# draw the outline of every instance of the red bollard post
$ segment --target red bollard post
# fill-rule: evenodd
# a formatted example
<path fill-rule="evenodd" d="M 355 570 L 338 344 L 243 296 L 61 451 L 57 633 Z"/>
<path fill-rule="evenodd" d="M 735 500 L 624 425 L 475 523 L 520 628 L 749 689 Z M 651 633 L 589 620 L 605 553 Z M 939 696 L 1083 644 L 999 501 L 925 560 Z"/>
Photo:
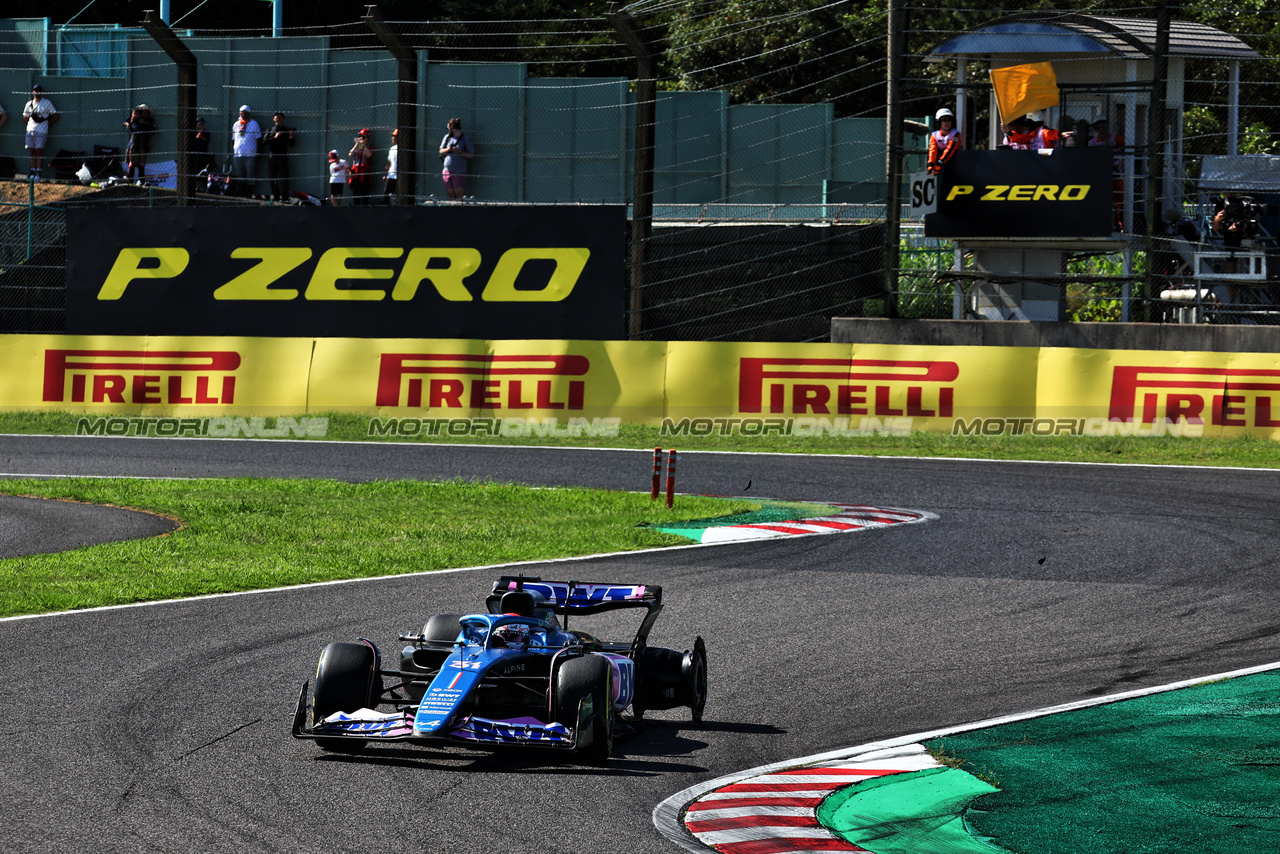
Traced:
<path fill-rule="evenodd" d="M 651 496 L 651 501 L 656 501 L 660 493 L 661 475 L 661 458 L 662 452 L 661 448 L 655 448 L 653 455 L 653 466 Z"/>
<path fill-rule="evenodd" d="M 666 490 L 666 508 L 672 508 L 674 500 L 674 480 L 676 468 L 677 452 L 675 449 L 668 449 L 668 456 Z"/>

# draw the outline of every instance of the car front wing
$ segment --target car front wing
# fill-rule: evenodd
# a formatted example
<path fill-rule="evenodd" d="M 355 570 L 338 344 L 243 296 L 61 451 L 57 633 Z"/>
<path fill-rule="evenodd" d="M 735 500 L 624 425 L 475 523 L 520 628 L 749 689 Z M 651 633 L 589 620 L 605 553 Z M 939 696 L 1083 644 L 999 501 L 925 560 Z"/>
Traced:
<path fill-rule="evenodd" d="M 572 750 L 577 747 L 578 733 L 591 730 L 580 726 L 575 729 L 558 722 L 545 723 L 530 717 L 506 719 L 490 719 L 473 715 L 461 717 L 444 732 L 425 735 L 414 733 L 414 712 L 410 708 L 386 713 L 364 708 L 353 712 L 336 712 L 311 726 L 307 726 L 307 700 L 308 684 L 304 683 L 300 691 L 293 719 L 292 736 L 301 739 L 349 739 L 367 741 L 408 741 L 422 743 L 444 743 L 482 745 L 521 745 Z M 579 710 L 579 722 L 584 721 L 589 713 L 584 698 Z"/>

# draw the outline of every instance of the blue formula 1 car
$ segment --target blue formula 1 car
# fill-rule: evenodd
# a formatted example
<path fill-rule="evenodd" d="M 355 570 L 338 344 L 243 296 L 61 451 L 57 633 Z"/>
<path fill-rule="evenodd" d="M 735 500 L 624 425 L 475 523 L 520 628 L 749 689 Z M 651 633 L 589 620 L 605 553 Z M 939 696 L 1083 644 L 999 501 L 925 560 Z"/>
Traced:
<path fill-rule="evenodd" d="M 662 608 L 662 588 L 650 585 L 546 581 L 535 577 L 499 577 L 486 601 L 487 613 L 431 616 L 420 634 L 399 636 L 405 642 L 398 670 L 383 670 L 379 650 L 370 640 L 329 644 L 321 654 L 310 698 L 304 682 L 295 708 L 292 735 L 315 740 L 322 749 L 353 753 L 371 742 L 402 741 L 484 747 L 509 744 L 567 750 L 585 761 L 598 762 L 610 757 L 614 735 L 634 730 L 646 711 L 688 707 L 695 722 L 701 722 L 707 695 L 707 660 L 701 636 L 687 652 L 647 646 L 647 637 Z M 601 641 L 584 632 L 569 629 L 571 618 L 627 609 L 645 610 L 636 636 L 630 643 Z M 631 720 L 620 717 L 630 708 Z"/>

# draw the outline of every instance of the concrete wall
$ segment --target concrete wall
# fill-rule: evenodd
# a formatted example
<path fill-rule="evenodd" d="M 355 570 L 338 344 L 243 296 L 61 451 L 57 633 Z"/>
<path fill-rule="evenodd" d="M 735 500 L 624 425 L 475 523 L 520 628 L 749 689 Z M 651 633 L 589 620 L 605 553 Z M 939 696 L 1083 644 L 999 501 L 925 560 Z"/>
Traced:
<path fill-rule="evenodd" d="M 833 318 L 831 322 L 831 342 L 842 343 L 965 346 L 1052 347 L 1122 350 L 1158 350 L 1226 352 L 1280 352 L 1280 327 L 1228 325 L 1185 325 L 1138 323 L 1099 323 L 889 319 L 875 318 Z"/>

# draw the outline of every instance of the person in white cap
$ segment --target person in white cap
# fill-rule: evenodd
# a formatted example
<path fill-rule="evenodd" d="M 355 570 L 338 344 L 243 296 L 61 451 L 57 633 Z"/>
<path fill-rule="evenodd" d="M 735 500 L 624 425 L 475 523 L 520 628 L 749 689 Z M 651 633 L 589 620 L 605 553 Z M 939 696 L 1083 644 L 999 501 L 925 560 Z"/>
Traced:
<path fill-rule="evenodd" d="M 29 176 L 30 181 L 40 181 L 43 163 L 43 151 L 46 146 L 50 126 L 56 123 L 59 117 L 55 108 L 51 101 L 43 95 L 42 87 L 38 84 L 32 86 L 32 98 L 24 107 L 23 116 L 27 121 L 27 128 L 25 145 L 28 150 L 30 159 Z"/>
<path fill-rule="evenodd" d="M 929 135 L 927 170 L 930 174 L 939 174 L 944 163 L 948 162 L 963 145 L 961 134 L 955 126 L 955 115 L 949 108 L 940 108 L 935 115 L 937 129 Z"/>
<path fill-rule="evenodd" d="M 1026 120 L 1028 124 L 1030 135 L 1028 146 L 1030 150 L 1056 149 L 1060 134 L 1058 130 L 1045 125 L 1045 115 L 1043 109 L 1026 114 Z"/>
<path fill-rule="evenodd" d="M 347 162 L 340 159 L 337 150 L 331 150 L 328 155 L 330 176 L 330 205 L 340 207 L 344 189 L 349 177 L 349 170 Z"/>
<path fill-rule="evenodd" d="M 263 134 L 259 125 L 252 117 L 249 105 L 240 106 L 239 115 L 232 127 L 233 152 L 232 157 L 233 195 L 250 196 L 256 184 L 255 169 L 259 143 Z"/>

